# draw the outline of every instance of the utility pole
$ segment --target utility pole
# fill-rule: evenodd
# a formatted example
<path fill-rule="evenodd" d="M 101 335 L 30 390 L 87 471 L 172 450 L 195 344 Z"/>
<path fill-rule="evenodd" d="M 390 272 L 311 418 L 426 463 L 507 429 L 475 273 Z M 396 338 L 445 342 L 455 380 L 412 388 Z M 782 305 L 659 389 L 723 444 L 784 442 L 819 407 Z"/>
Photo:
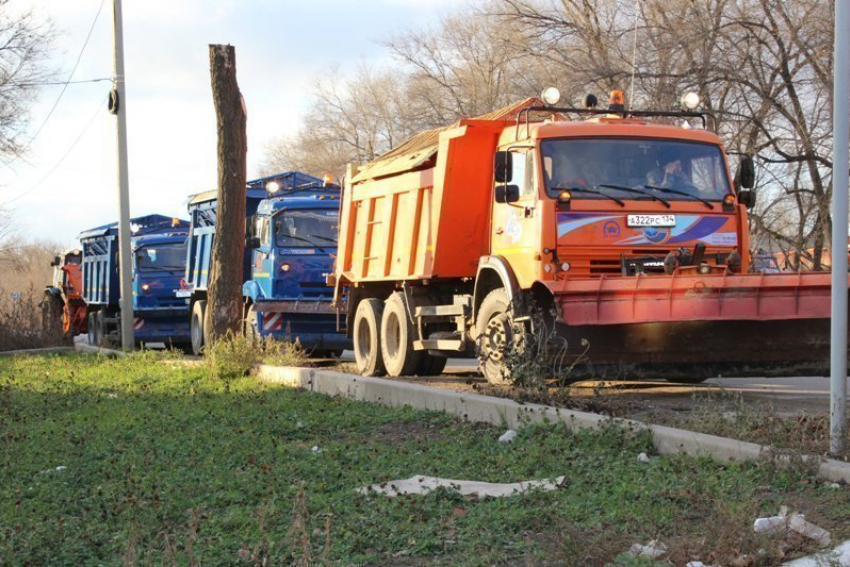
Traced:
<path fill-rule="evenodd" d="M 833 223 L 831 256 L 832 260 L 831 347 L 830 450 L 834 455 L 846 449 L 847 369 L 848 327 L 848 192 L 850 181 L 850 110 L 847 95 L 850 90 L 850 0 L 835 0 L 834 34 L 833 150 L 833 174 L 832 217 Z"/>
<path fill-rule="evenodd" d="M 124 56 L 123 39 L 123 21 L 121 0 L 113 0 L 114 26 L 114 82 L 109 103 L 110 112 L 117 116 L 118 179 L 119 197 L 119 267 L 120 289 L 121 331 L 122 349 L 127 350 L 135 349 L 131 263 L 131 243 L 127 138 Z"/>
<path fill-rule="evenodd" d="M 218 184 L 215 234 L 211 258 L 208 289 L 208 301 L 204 327 L 210 331 L 210 342 L 222 337 L 229 331 L 237 334 L 241 332 L 243 319 L 242 278 L 245 240 L 246 184 L 246 162 L 247 144 L 245 103 L 237 83 L 235 47 L 228 45 L 210 45 L 209 50 L 212 91 L 217 120 Z"/>

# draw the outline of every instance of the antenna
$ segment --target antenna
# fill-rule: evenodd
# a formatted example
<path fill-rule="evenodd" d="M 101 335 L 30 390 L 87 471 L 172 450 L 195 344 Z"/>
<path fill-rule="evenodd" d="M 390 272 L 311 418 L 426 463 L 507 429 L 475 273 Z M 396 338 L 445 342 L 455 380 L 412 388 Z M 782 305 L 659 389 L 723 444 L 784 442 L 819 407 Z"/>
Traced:
<path fill-rule="evenodd" d="M 639 12 L 639 4 L 640 0 L 635 0 L 635 13 L 634 17 L 633 40 L 632 72 L 631 77 L 631 82 L 629 95 L 628 99 L 629 109 L 630 111 L 632 108 L 634 97 L 634 88 L 636 69 L 636 60 L 637 38 L 637 28 Z"/>

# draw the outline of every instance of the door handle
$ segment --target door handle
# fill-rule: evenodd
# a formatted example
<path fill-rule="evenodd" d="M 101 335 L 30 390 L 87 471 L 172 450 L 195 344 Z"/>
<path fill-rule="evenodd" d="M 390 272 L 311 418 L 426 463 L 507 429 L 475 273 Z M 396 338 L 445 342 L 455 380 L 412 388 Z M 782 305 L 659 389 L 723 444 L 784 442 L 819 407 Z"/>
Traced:
<path fill-rule="evenodd" d="M 495 229 L 495 234 L 500 235 L 504 233 L 504 229 L 500 227 L 499 227 Z"/>

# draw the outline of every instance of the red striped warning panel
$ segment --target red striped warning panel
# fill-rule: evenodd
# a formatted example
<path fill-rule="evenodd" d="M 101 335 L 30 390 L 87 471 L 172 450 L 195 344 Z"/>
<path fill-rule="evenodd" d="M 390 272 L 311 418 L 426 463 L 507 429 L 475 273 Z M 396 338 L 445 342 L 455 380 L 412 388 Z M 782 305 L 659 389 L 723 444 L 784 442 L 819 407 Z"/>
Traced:
<path fill-rule="evenodd" d="M 142 318 L 134 318 L 134 329 L 137 330 L 143 328 L 144 324 L 144 319 Z"/>
<path fill-rule="evenodd" d="M 279 331 L 282 327 L 283 320 L 282 319 L 282 314 L 278 312 L 279 313 L 266 313 L 263 318 L 263 327 L 264 331 Z"/>

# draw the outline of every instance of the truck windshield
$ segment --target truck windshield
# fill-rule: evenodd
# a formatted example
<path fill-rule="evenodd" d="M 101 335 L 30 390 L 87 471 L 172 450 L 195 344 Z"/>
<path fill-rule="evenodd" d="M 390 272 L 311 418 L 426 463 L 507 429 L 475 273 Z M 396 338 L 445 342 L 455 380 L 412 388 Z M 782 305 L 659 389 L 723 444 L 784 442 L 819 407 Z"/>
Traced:
<path fill-rule="evenodd" d="M 145 246 L 137 250 L 135 255 L 136 261 L 136 268 L 139 272 L 168 271 L 184 270 L 185 266 L 187 251 L 186 243 L 180 243 Z"/>
<path fill-rule="evenodd" d="M 731 191 L 720 147 L 710 144 L 669 140 L 591 138 L 587 139 L 555 139 L 542 141 L 541 150 L 547 194 L 555 199 L 561 190 L 574 188 L 597 189 L 597 193 L 586 191 L 576 192 L 575 199 L 606 199 L 605 195 L 611 195 L 624 199 L 652 199 L 652 196 L 620 191 L 617 186 L 649 192 L 666 189 L 660 193 L 667 200 L 692 200 L 696 198 L 709 201 L 720 200 Z"/>
<path fill-rule="evenodd" d="M 338 239 L 338 214 L 336 210 L 330 209 L 315 209 L 311 210 L 293 210 L 284 212 L 275 218 L 275 226 L 276 244 L 280 247 L 325 247 L 329 245 L 335 245 Z"/>

